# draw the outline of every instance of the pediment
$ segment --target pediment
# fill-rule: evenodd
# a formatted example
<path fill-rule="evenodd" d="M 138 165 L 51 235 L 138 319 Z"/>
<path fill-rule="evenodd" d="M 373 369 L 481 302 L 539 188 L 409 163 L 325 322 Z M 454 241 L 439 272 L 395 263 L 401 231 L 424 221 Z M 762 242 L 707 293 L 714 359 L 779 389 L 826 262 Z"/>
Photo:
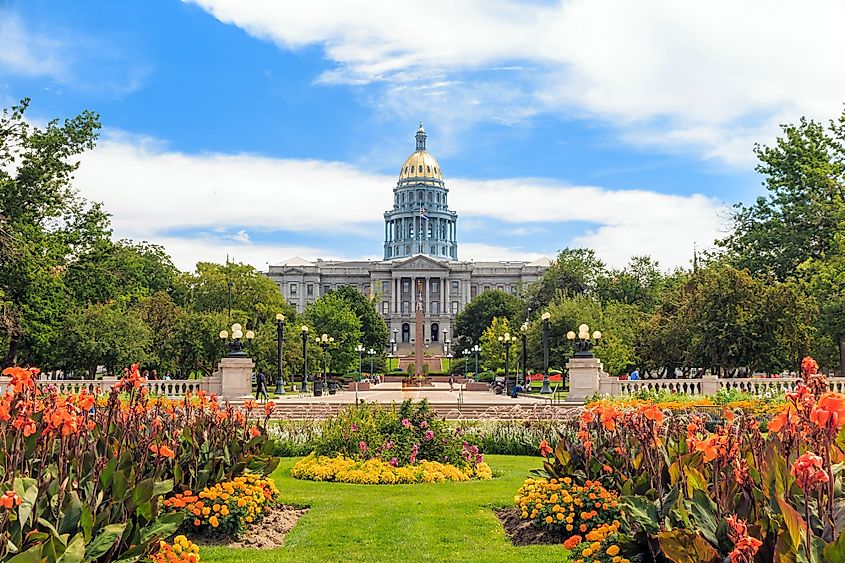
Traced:
<path fill-rule="evenodd" d="M 422 255 L 417 255 L 406 260 L 396 265 L 393 269 L 396 270 L 425 270 L 448 271 L 449 267 L 442 263 L 426 256 Z"/>
<path fill-rule="evenodd" d="M 302 268 L 296 267 L 289 267 L 284 269 L 284 274 L 304 274 L 305 272 Z"/>

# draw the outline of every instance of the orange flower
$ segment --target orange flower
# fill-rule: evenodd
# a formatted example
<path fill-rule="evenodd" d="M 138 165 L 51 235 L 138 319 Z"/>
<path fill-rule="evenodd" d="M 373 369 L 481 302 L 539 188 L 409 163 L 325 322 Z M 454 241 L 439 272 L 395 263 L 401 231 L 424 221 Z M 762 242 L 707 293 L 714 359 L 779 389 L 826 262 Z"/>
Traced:
<path fill-rule="evenodd" d="M 21 498 L 16 492 L 12 490 L 7 490 L 4 494 L 0 499 L 0 507 L 11 509 L 15 506 L 19 506 L 21 503 Z"/>
<path fill-rule="evenodd" d="M 264 411 L 266 416 L 268 416 L 272 413 L 275 408 L 275 403 L 272 401 L 267 401 L 264 405 Z"/>
<path fill-rule="evenodd" d="M 253 426 L 250 431 L 251 435 L 253 438 L 258 436 L 262 433 L 261 432 L 256 426 Z"/>
<path fill-rule="evenodd" d="M 567 549 L 571 549 L 583 541 L 581 536 L 577 535 L 573 535 L 565 541 L 564 540 L 563 546 Z"/>
<path fill-rule="evenodd" d="M 695 450 L 704 452 L 704 462 L 710 462 L 718 457 L 717 436 L 711 436 L 711 437 L 698 443 Z"/>
<path fill-rule="evenodd" d="M 658 425 L 662 424 L 663 418 L 663 414 L 661 410 L 652 404 L 651 406 L 646 407 L 641 410 L 642 414 L 648 419 L 654 421 Z"/>
<path fill-rule="evenodd" d="M 818 373 L 819 365 L 812 357 L 808 356 L 803 359 L 801 365 L 802 374 L 806 376 L 814 375 L 814 374 Z"/>
<path fill-rule="evenodd" d="M 810 421 L 822 428 L 837 429 L 845 424 L 845 396 L 838 393 L 827 392 L 820 397 L 815 407 L 810 414 Z"/>
<path fill-rule="evenodd" d="M 161 457 L 166 457 L 170 459 L 175 459 L 175 452 L 166 445 L 158 446 L 154 444 L 150 444 L 150 450 L 154 453 Z"/>
<path fill-rule="evenodd" d="M 2 371 L 2 375 L 9 376 L 11 380 L 9 384 L 13 387 L 15 393 L 20 393 L 25 388 L 34 388 L 35 384 L 32 378 L 32 371 L 18 367 L 8 367 Z"/>
<path fill-rule="evenodd" d="M 544 439 L 539 443 L 540 452 L 543 457 L 548 457 L 552 454 L 553 450 L 550 446 L 548 442 Z"/>
<path fill-rule="evenodd" d="M 246 400 L 243 406 L 244 408 L 248 412 L 250 412 L 258 406 L 256 401 L 252 400 Z"/>
<path fill-rule="evenodd" d="M 609 406 L 600 410 L 600 419 L 603 425 L 607 430 L 611 431 L 615 430 L 616 426 L 616 420 L 619 414 L 617 410 L 613 406 Z"/>
<path fill-rule="evenodd" d="M 829 477 L 823 468 L 823 459 L 819 456 L 807 451 L 795 461 L 791 469 L 791 474 L 795 477 L 798 484 L 805 492 L 819 484 L 828 482 Z"/>

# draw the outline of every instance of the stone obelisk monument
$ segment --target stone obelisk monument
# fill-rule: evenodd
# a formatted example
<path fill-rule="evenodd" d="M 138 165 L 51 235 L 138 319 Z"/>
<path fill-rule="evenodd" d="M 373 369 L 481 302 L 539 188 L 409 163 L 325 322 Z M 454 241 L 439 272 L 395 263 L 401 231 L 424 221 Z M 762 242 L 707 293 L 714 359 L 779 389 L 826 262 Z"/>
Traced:
<path fill-rule="evenodd" d="M 418 281 L 418 291 L 415 314 L 416 327 L 415 350 L 415 375 L 418 376 L 424 372 L 422 367 L 424 356 L 423 350 L 424 342 L 423 304 L 422 287 L 422 283 Z"/>

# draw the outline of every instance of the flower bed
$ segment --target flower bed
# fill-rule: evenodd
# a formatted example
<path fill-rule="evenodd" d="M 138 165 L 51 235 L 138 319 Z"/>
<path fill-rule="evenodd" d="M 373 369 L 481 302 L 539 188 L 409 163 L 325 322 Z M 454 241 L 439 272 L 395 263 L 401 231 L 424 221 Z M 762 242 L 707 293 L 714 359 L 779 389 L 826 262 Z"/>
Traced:
<path fill-rule="evenodd" d="M 296 478 L 320 481 L 329 481 L 364 484 L 399 484 L 430 483 L 448 481 L 467 481 L 473 479 L 492 479 L 492 472 L 489 466 L 483 462 L 463 468 L 454 465 L 424 460 L 412 465 L 396 466 L 378 459 L 372 458 L 365 461 L 351 459 L 344 456 L 329 458 L 312 454 L 301 460 L 292 468 L 291 475 Z"/>
<path fill-rule="evenodd" d="M 771 416 L 784 408 L 786 401 L 786 394 L 778 394 L 768 397 L 762 397 L 735 390 L 723 390 L 713 395 L 708 396 L 698 395 L 689 395 L 664 391 L 658 391 L 644 390 L 632 395 L 612 397 L 597 395 L 586 402 L 585 407 L 591 408 L 603 405 L 610 406 L 632 408 L 652 405 L 661 410 L 682 411 L 697 411 L 718 412 L 723 409 L 738 410 L 757 416 Z"/>
<path fill-rule="evenodd" d="M 253 474 L 246 474 L 232 480 L 219 483 L 205 488 L 195 495 L 189 489 L 165 500 L 163 504 L 168 511 L 187 511 L 188 517 L 183 524 L 183 528 L 195 533 L 204 534 L 218 532 L 222 534 L 235 535 L 243 531 L 247 525 L 259 520 L 267 509 L 278 502 L 278 491 L 273 480 L 265 479 Z"/>
<path fill-rule="evenodd" d="M 151 563 L 200 563 L 199 551 L 199 547 L 188 539 L 183 535 L 179 535 L 174 538 L 172 545 L 165 541 L 160 541 L 158 551 L 149 558 Z"/>
<path fill-rule="evenodd" d="M 327 421 L 315 443 L 314 452 L 293 466 L 292 474 L 295 478 L 374 484 L 412 483 L 491 478 L 492 474 L 477 446 L 464 439 L 462 428 L 453 428 L 433 414 L 425 400 L 416 404 L 409 400 L 396 407 L 386 408 L 378 404 L 359 405 L 341 412 L 338 416 Z"/>
<path fill-rule="evenodd" d="M 174 489 L 200 489 L 209 483 L 237 477 L 247 469 L 264 475 L 275 468 L 279 460 L 262 454 L 266 440 L 266 413 L 262 426 L 249 416 L 228 405 L 219 405 L 214 397 L 200 394 L 175 401 L 149 397 L 136 365 L 129 374 L 104 397 L 85 393 L 60 395 L 54 390 L 39 390 L 32 379 L 38 370 L 8 368 L 2 373 L 12 379 L 0 402 L 0 561 L 17 552 L 21 560 L 112 561 L 121 559 L 136 560 L 159 550 L 159 542 L 175 533 L 185 516 L 185 511 L 162 513 L 160 498 Z"/>
<path fill-rule="evenodd" d="M 722 421 L 710 432 L 704 424 L 706 416 L 691 410 L 660 409 L 656 404 L 600 402 L 592 405 L 564 425 L 561 439 L 554 448 L 542 443 L 543 473 L 551 483 L 568 478 L 582 485 L 599 481 L 604 488 L 618 496 L 621 515 L 618 528 L 612 521 L 605 529 L 571 536 L 564 541 L 572 560 L 612 562 L 628 559 L 644 562 L 668 560 L 684 563 L 720 563 L 728 558 L 735 563 L 759 561 L 797 561 L 830 562 L 845 560 L 845 541 L 840 518 L 845 502 L 841 464 L 845 457 L 845 396 L 827 391 L 828 383 L 811 358 L 804 358 L 801 381 L 768 424 L 768 434 L 761 433 L 759 413 L 724 408 Z M 529 519 L 545 514 L 528 502 Z M 547 491 L 541 491 L 542 504 L 548 506 Z M 536 526 L 550 525 L 544 517 Z"/>

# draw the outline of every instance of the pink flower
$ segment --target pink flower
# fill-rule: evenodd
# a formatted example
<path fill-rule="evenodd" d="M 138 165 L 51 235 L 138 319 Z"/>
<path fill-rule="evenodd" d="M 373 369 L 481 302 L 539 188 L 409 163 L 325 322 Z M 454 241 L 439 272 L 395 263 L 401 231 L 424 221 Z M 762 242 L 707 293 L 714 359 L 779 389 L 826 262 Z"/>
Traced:
<path fill-rule="evenodd" d="M 428 427 L 428 423 L 427 421 L 423 421 L 420 425 L 420 427 L 424 429 Z"/>
<path fill-rule="evenodd" d="M 408 428 L 410 428 L 411 424 L 409 420 L 409 419 L 406 418 L 402 420 L 402 423 L 403 427 Z"/>
<path fill-rule="evenodd" d="M 354 432 L 358 431 L 359 428 L 358 427 L 356 424 L 352 424 L 351 427 L 351 431 Z"/>
<path fill-rule="evenodd" d="M 427 441 L 431 441 L 434 437 L 434 432 L 430 430 L 427 430 L 424 435 L 424 439 Z"/>
<path fill-rule="evenodd" d="M 392 449 L 393 445 L 392 441 L 387 441 L 384 446 L 385 450 L 389 451 Z"/>
<path fill-rule="evenodd" d="M 389 462 L 391 466 L 395 466 L 394 467 L 398 466 L 398 460 L 396 457 L 392 457 Z"/>
<path fill-rule="evenodd" d="M 414 464 L 416 462 L 416 458 L 418 453 L 419 447 L 417 444 L 414 444 L 412 448 L 411 454 L 409 460 L 410 464 Z"/>
<path fill-rule="evenodd" d="M 361 452 L 361 453 L 365 453 L 367 449 L 367 445 L 366 442 L 362 441 L 360 441 L 358 445 Z"/>

